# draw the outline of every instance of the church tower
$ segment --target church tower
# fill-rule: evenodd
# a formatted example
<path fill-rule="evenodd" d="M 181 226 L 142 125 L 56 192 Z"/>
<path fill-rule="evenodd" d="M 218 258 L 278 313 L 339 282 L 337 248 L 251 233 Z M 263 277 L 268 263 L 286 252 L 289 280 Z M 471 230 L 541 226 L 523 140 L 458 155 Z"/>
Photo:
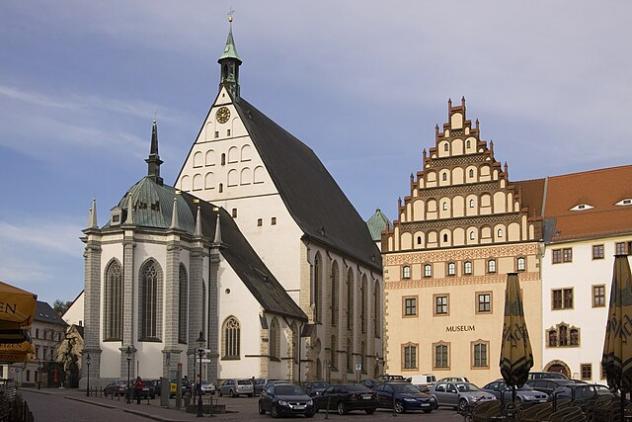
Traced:
<path fill-rule="evenodd" d="M 225 87 L 230 93 L 232 97 L 236 100 L 239 98 L 239 66 L 243 63 L 237 52 L 232 32 L 232 16 L 229 16 L 229 23 L 230 27 L 224 51 L 218 60 L 220 67 L 220 72 L 221 76 L 220 81 L 220 88 Z"/>

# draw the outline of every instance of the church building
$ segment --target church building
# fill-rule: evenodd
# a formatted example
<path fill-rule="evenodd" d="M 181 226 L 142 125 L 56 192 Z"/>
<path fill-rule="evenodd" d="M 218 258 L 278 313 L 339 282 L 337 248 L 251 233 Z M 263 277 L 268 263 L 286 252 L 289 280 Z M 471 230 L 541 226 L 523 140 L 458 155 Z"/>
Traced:
<path fill-rule="evenodd" d="M 382 371 L 382 275 L 380 253 L 369 232 L 367 226 L 313 151 L 245 100 L 240 93 L 240 64 L 231 29 L 220 61 L 220 86 L 173 187 L 165 184 L 161 178 L 156 123 L 153 128 L 147 175 L 130 188 L 111 211 L 107 224 L 99 227 L 93 203 L 89 226 L 85 231 L 85 348 L 91 357 L 90 376 L 101 380 L 139 375 L 145 378 L 172 377 L 180 364 L 191 379 L 195 373 L 194 352 L 201 345 L 209 351 L 204 362 L 203 377 L 211 381 L 233 377 L 279 378 L 300 381 L 326 379 L 332 381 L 371 377 Z"/>

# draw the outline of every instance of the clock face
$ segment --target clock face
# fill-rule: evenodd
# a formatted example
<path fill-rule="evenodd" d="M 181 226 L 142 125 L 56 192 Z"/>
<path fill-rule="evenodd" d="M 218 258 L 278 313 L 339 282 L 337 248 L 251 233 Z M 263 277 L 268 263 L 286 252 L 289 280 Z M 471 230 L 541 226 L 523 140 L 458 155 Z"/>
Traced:
<path fill-rule="evenodd" d="M 223 124 L 227 122 L 229 120 L 230 116 L 230 110 L 226 107 L 225 106 L 220 108 L 219 109 L 216 114 L 216 118 L 219 123 Z"/>

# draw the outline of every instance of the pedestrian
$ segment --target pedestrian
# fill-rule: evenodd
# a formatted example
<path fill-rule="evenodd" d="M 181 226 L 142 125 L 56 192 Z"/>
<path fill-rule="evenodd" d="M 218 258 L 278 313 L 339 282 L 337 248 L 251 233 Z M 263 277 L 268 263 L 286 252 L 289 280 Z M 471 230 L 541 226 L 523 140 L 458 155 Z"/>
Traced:
<path fill-rule="evenodd" d="M 143 392 L 144 387 L 144 383 L 140 376 L 138 376 L 134 384 L 134 392 L 136 397 L 137 403 L 138 404 L 140 404 L 141 396 Z"/>
<path fill-rule="evenodd" d="M 255 383 L 256 385 L 255 377 L 253 376 L 251 377 L 252 391 L 252 396 L 255 397 Z"/>

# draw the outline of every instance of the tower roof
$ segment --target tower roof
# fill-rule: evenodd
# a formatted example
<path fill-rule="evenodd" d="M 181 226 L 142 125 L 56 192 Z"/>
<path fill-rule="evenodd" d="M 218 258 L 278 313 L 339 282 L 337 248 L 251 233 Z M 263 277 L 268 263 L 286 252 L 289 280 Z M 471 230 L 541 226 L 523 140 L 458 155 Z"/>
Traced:
<path fill-rule="evenodd" d="M 232 32 L 232 18 L 230 21 L 229 32 L 227 38 L 226 44 L 222 55 L 219 57 L 218 62 L 221 62 L 222 60 L 229 59 L 237 60 L 240 64 L 242 61 L 237 52 Z"/>
<path fill-rule="evenodd" d="M 369 230 L 371 236 L 374 241 L 380 241 L 382 232 L 386 229 L 390 227 L 390 220 L 382 213 L 380 209 L 376 209 L 375 213 L 367 220 L 367 226 Z"/>

